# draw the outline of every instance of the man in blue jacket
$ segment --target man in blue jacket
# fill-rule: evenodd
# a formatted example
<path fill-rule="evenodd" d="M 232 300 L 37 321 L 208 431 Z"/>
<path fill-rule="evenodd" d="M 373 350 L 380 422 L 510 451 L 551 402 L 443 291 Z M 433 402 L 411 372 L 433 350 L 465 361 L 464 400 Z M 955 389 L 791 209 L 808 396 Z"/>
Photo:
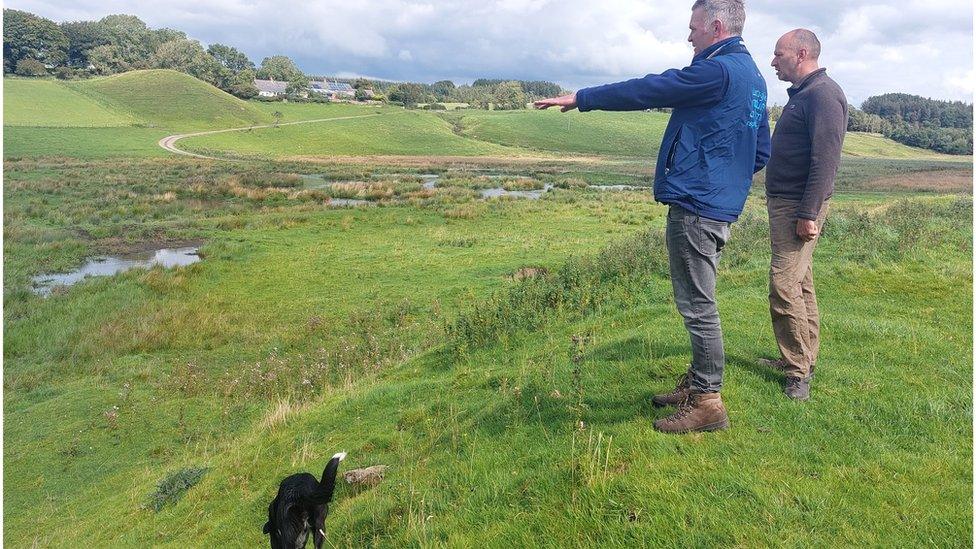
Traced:
<path fill-rule="evenodd" d="M 678 406 L 674 414 L 653 422 L 658 431 L 673 433 L 727 429 L 728 417 L 720 396 L 725 359 L 721 327 L 715 295 L 717 265 L 729 235 L 730 225 L 740 215 L 750 188 L 753 174 L 764 167 L 769 157 L 770 136 L 766 108 L 766 84 L 741 38 L 745 16 L 743 0 L 697 0 L 692 7 L 689 38 L 695 54 L 689 66 L 622 82 L 579 90 L 574 94 L 535 102 L 536 108 L 560 107 L 563 112 L 576 108 L 583 112 L 591 110 L 626 111 L 665 107 L 674 108 L 658 155 L 654 186 L 655 200 L 669 205 L 666 234 L 674 299 L 691 338 L 692 362 L 688 371 L 680 377 L 673 392 L 653 396 L 653 403 L 658 406 Z"/>

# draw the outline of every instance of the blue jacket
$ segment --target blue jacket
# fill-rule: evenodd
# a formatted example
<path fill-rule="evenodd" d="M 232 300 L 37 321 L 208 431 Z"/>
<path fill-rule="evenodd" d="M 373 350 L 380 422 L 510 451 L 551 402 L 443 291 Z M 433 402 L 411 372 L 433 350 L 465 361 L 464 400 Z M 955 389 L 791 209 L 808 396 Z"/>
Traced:
<path fill-rule="evenodd" d="M 656 166 L 654 193 L 656 201 L 677 205 L 708 218 L 721 221 L 735 221 L 742 211 L 754 174 L 765 166 L 770 154 L 770 135 L 766 107 L 767 89 L 763 78 L 740 37 L 732 37 L 709 47 L 694 57 L 690 66 L 623 82 L 578 90 L 576 98 L 579 111 L 600 110 L 623 111 L 670 107 L 674 109 L 664 135 Z"/>

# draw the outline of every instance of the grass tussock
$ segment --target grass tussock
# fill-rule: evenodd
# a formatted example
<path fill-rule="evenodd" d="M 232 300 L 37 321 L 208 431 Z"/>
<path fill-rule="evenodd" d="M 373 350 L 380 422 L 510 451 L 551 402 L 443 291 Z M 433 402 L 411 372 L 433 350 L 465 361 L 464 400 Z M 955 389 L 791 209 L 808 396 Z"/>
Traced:
<path fill-rule="evenodd" d="M 507 191 L 523 191 L 540 190 L 544 188 L 545 184 L 541 181 L 537 179 L 529 177 L 515 177 L 511 178 L 504 178 L 496 181 L 500 187 Z"/>
<path fill-rule="evenodd" d="M 581 189 L 586 188 L 590 185 L 584 179 L 577 177 L 569 177 L 567 178 L 561 178 L 556 180 L 553 184 L 556 188 L 567 189 Z"/>
<path fill-rule="evenodd" d="M 452 337 L 456 352 L 462 355 L 469 349 L 481 347 L 497 340 L 500 335 L 535 330 L 551 312 L 570 311 L 582 315 L 594 310 L 621 286 L 618 282 L 632 280 L 653 274 L 662 275 L 668 272 L 663 230 L 646 231 L 627 241 L 609 245 L 596 255 L 572 258 L 548 276 L 527 278 L 507 290 L 498 292 L 459 315 L 448 329 Z"/>
<path fill-rule="evenodd" d="M 187 467 L 171 473 L 158 484 L 156 489 L 148 498 L 147 506 L 157 512 L 161 510 L 168 505 L 175 504 L 187 491 L 198 483 L 208 471 L 208 467 Z"/>
<path fill-rule="evenodd" d="M 268 431 L 273 431 L 278 427 L 286 423 L 288 419 L 300 413 L 304 410 L 308 408 L 308 402 L 292 401 L 289 397 L 279 399 L 275 402 L 261 421 L 260 426 L 261 430 Z"/>
<path fill-rule="evenodd" d="M 445 218 L 456 220 L 471 220 L 476 218 L 479 214 L 479 208 L 472 205 L 463 205 L 448 209 L 443 214 Z"/>
<path fill-rule="evenodd" d="M 260 188 L 292 188 L 302 186 L 303 180 L 299 174 L 253 171 L 240 174 L 238 180 L 241 186 Z"/>

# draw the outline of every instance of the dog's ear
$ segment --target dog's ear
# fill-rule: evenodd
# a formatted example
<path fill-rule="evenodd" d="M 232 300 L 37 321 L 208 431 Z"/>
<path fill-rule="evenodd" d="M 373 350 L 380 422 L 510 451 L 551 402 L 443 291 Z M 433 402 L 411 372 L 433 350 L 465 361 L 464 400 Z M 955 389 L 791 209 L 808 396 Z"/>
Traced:
<path fill-rule="evenodd" d="M 271 525 L 270 521 L 269 521 L 264 524 L 263 529 L 263 533 L 266 534 L 270 534 L 271 529 Z"/>

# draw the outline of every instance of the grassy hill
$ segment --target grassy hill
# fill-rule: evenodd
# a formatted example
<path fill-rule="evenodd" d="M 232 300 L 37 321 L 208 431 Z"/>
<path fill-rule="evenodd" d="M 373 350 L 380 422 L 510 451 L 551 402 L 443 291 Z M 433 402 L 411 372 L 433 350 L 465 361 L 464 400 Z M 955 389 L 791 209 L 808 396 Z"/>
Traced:
<path fill-rule="evenodd" d="M 134 115 L 106 106 L 104 102 L 78 91 L 74 86 L 63 81 L 13 78 L 6 77 L 3 84 L 3 125 L 8 126 L 74 127 L 107 127 L 130 126 L 141 121 Z"/>
<path fill-rule="evenodd" d="M 144 126 L 172 130 L 218 129 L 272 122 L 270 114 L 250 103 L 242 101 L 213 86 L 183 73 L 170 70 L 139 70 L 101 78 L 67 82 L 48 80 L 6 78 L 4 82 L 4 124 L 10 126 L 56 127 L 103 127 Z"/>
<path fill-rule="evenodd" d="M 65 82 L 49 80 L 6 78 L 4 82 L 4 158 L 51 156 L 78 158 L 139 157 L 169 155 L 155 144 L 159 139 L 176 132 L 245 126 L 272 123 L 273 117 L 253 103 L 244 102 L 206 83 L 183 73 L 169 70 L 144 70 L 88 80 Z"/>
<path fill-rule="evenodd" d="M 107 77 L 78 82 L 74 85 L 77 90 L 109 105 L 116 110 L 130 114 L 146 125 L 176 130 L 218 129 L 268 123 L 272 120 L 268 115 L 252 105 L 189 75 L 171 70 L 145 70 L 128 72 Z"/>

